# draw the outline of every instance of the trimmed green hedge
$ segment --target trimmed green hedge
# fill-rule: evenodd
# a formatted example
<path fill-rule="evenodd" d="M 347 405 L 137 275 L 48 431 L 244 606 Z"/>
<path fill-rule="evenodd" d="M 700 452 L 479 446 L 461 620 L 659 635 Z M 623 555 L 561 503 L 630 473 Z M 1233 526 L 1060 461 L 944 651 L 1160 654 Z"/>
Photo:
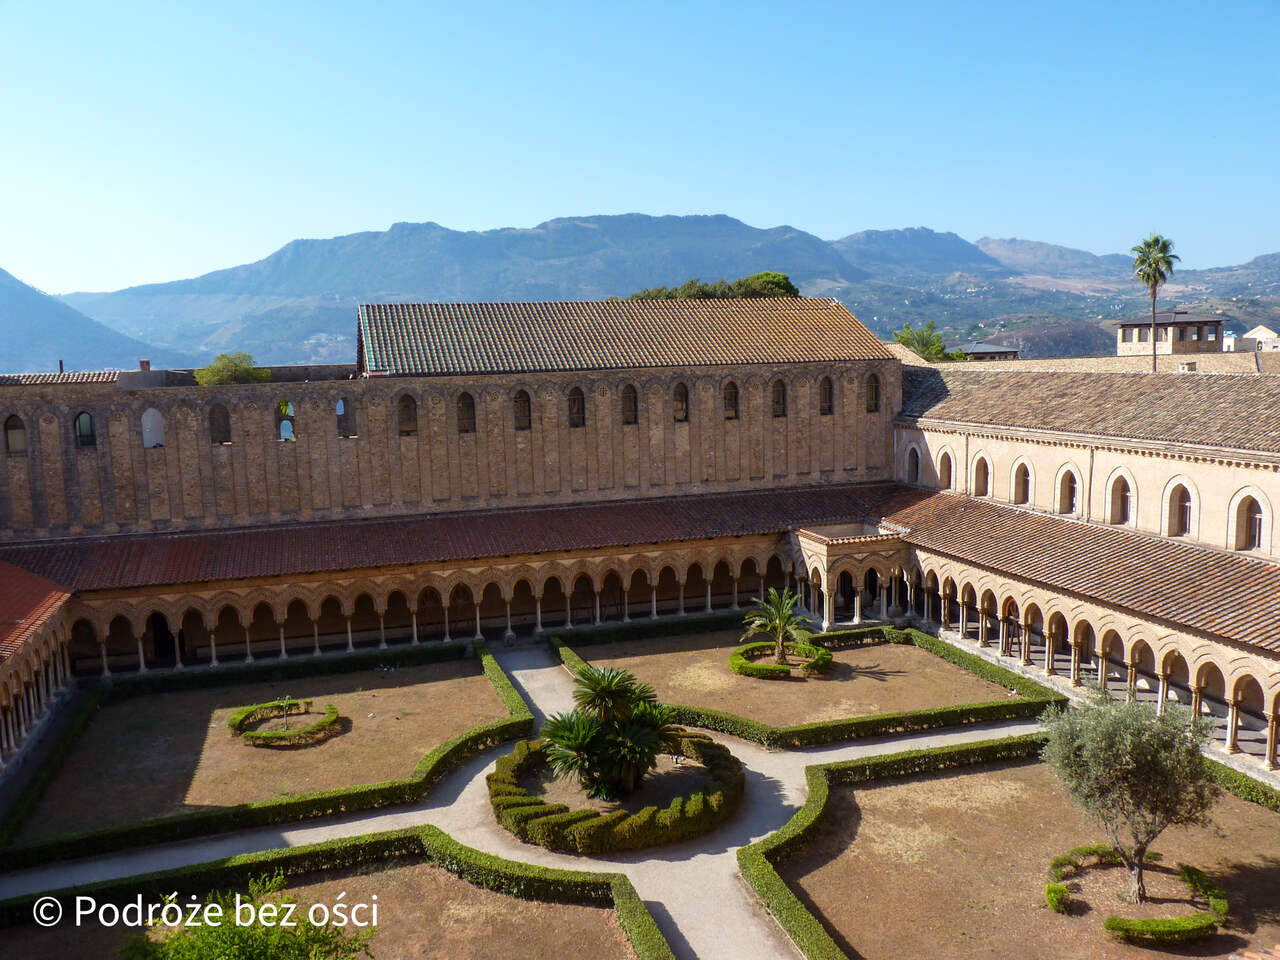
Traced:
<path fill-rule="evenodd" d="M 145 897 L 159 899 L 172 892 L 202 894 L 212 889 L 245 886 L 250 878 L 277 871 L 293 876 L 335 869 L 377 869 L 392 861 L 427 860 L 473 885 L 528 900 L 613 907 L 640 960 L 674 960 L 674 954 L 644 903 L 625 874 L 572 871 L 510 861 L 465 846 L 432 825 L 237 856 L 161 872 L 15 898 L 0 902 L 0 927 L 29 922 L 32 904 L 39 896 L 52 895 L 61 899 L 78 894 L 94 895 L 99 902 L 131 900 L 140 893 Z"/>
<path fill-rule="evenodd" d="M 1240 798 L 1280 813 L 1280 791 L 1214 759 L 1206 757 L 1212 777 L 1224 790 Z"/>
<path fill-rule="evenodd" d="M 533 714 L 484 646 L 475 646 L 484 671 L 512 714 L 506 719 L 481 725 L 432 749 L 418 763 L 409 778 L 295 795 L 230 807 L 177 814 L 0 850 L 0 871 L 14 870 L 55 861 L 98 855 L 142 845 L 184 840 L 199 836 L 341 814 L 419 801 L 442 776 L 478 753 L 509 740 L 532 733 Z"/>
<path fill-rule="evenodd" d="M 684 705 L 673 705 L 676 721 L 683 725 L 700 727 L 757 742 L 771 748 L 799 748 L 866 737 L 902 734 L 969 724 L 1037 718 L 1050 706 L 1066 705 L 1067 697 L 1028 678 L 914 629 L 901 630 L 875 626 L 854 630 L 814 635 L 815 644 L 826 644 L 829 638 L 858 643 L 877 638 L 884 642 L 911 643 L 1017 695 L 1018 697 L 984 703 L 933 708 L 779 727 L 726 712 Z M 549 647 L 575 673 L 586 662 L 556 636 L 548 638 Z"/>
<path fill-rule="evenodd" d="M 1065 914 L 1069 913 L 1071 903 L 1068 889 L 1065 884 L 1058 882 L 1049 882 L 1044 890 L 1046 903 L 1054 912 Z"/>
<path fill-rule="evenodd" d="M 757 658 L 771 655 L 775 649 L 774 641 L 756 641 L 736 648 L 730 655 L 729 666 L 733 673 L 760 679 L 790 679 L 792 675 L 792 664 L 765 663 L 757 662 Z M 784 645 L 786 651 L 809 660 L 803 667 L 803 674 L 812 675 L 828 672 L 834 663 L 830 650 L 821 646 L 805 643 L 788 643 Z"/>
<path fill-rule="evenodd" d="M 757 842 L 740 848 L 737 855 L 740 871 L 768 909 L 808 960 L 850 960 L 819 920 L 805 906 L 777 872 L 773 863 L 799 849 L 816 835 L 829 800 L 831 783 L 850 784 L 932 773 L 978 763 L 1037 759 L 1047 738 L 1039 733 L 930 749 L 915 750 L 882 756 L 806 767 L 809 795 L 804 805 L 781 829 Z"/>
<path fill-rule="evenodd" d="M 575 625 L 570 632 L 576 645 L 583 646 L 649 639 L 657 637 L 680 636 L 712 630 L 741 628 L 745 611 L 717 610 L 711 613 L 694 612 L 679 620 L 662 619 L 658 620 L 639 619 L 624 623 L 611 623 L 599 626 Z"/>
<path fill-rule="evenodd" d="M 1170 918 L 1135 919 L 1111 916 L 1106 919 L 1103 927 L 1117 938 L 1136 945 L 1160 946 L 1198 941 L 1216 933 L 1219 921 L 1213 913 L 1199 912 Z"/>
<path fill-rule="evenodd" d="M 296 713 L 301 716 L 310 713 L 313 701 L 309 699 L 302 701 L 294 699 L 283 699 L 245 707 L 239 710 L 228 719 L 228 725 L 233 734 L 254 746 L 271 748 L 308 746 L 322 742 L 339 732 L 341 719 L 336 705 L 327 705 L 324 716 L 309 725 L 292 729 L 268 731 L 244 730 L 245 726 L 263 720 L 288 715 L 297 708 Z"/>
<path fill-rule="evenodd" d="M 680 739 L 675 751 L 706 766 L 712 778 L 706 788 L 672 800 L 665 809 L 650 805 L 636 812 L 618 811 L 603 813 L 590 809 L 571 810 L 565 804 L 548 804 L 521 787 L 519 780 L 533 768 L 546 763 L 543 741 L 519 741 L 511 753 L 497 761 L 494 771 L 487 776 L 491 807 L 498 822 L 519 839 L 564 853 L 597 854 L 640 849 L 684 840 L 704 834 L 726 820 L 739 806 L 745 787 L 745 775 L 740 762 L 724 746 L 699 733 L 686 733 Z"/>

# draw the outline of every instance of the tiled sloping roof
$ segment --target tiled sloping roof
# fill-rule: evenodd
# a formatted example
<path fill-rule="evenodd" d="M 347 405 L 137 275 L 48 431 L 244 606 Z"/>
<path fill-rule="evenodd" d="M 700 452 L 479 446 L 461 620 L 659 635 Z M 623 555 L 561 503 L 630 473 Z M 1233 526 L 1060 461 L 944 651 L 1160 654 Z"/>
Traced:
<path fill-rule="evenodd" d="M 904 405 L 899 417 L 944 420 L 987 425 L 1054 430 L 1071 433 L 1160 442 L 1179 442 L 1271 453 L 1280 452 L 1280 377 L 1201 374 L 997 372 L 950 371 L 939 367 L 903 367 Z"/>
<path fill-rule="evenodd" d="M 363 304 L 358 310 L 362 370 L 399 375 L 440 375 L 725 364 L 813 362 L 886 358 L 891 355 L 860 321 L 834 299 L 771 298 L 727 300 L 638 300 L 520 303 Z"/>
<path fill-rule="evenodd" d="M 0 661 L 12 656 L 21 646 L 61 605 L 70 594 L 58 584 L 20 567 L 0 561 Z"/>
<path fill-rule="evenodd" d="M 0 386 L 21 386 L 57 384 L 114 383 L 118 379 L 119 371 L 70 371 L 61 373 L 44 373 L 0 374 Z"/>
<path fill-rule="evenodd" d="M 969 498 L 904 488 L 880 487 L 866 494 L 869 511 L 910 529 L 905 539 L 919 546 L 1156 618 L 1280 651 L 1280 564 L 1113 527 L 1093 525 Z"/>
<path fill-rule="evenodd" d="M 852 485 L 595 504 L 283 526 L 208 533 L 146 535 L 60 541 L 56 543 L 0 546 L 0 558 L 85 591 L 275 576 L 595 548 L 785 531 L 795 524 L 835 521 L 861 512 Z"/>

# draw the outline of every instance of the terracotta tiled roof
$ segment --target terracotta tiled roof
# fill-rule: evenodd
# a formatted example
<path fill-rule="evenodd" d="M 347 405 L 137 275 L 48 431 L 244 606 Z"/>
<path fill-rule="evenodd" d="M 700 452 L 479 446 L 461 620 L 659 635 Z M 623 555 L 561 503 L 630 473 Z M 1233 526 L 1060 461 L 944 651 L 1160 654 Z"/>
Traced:
<path fill-rule="evenodd" d="M 114 383 L 118 379 L 119 371 L 70 371 L 61 373 L 44 373 L 0 374 L 0 386 L 21 386 L 57 384 Z"/>
<path fill-rule="evenodd" d="M 82 591 L 135 588 L 469 560 L 529 553 L 615 548 L 626 545 L 785 532 L 795 526 L 883 519 L 906 529 L 905 541 L 978 565 L 1152 617 L 1280 651 L 1280 564 L 1111 527 L 1096 526 L 980 500 L 898 486 L 843 485 L 571 506 L 286 526 L 194 534 L 143 535 L 0 547 L 0 559 Z"/>
<path fill-rule="evenodd" d="M 985 500 L 904 488 L 879 487 L 865 493 L 868 512 L 909 528 L 905 540 L 927 549 L 1162 620 L 1280 651 L 1280 564 L 1109 526 L 1100 526 L 1005 506 Z"/>
<path fill-rule="evenodd" d="M 61 605 L 70 594 L 60 585 L 20 567 L 0 561 L 0 662 L 12 656 L 21 646 Z"/>
<path fill-rule="evenodd" d="M 834 299 L 771 298 L 728 300 L 630 300 L 582 302 L 378 304 L 359 307 L 360 370 L 399 375 L 440 375 L 727 364 L 812 362 L 886 358 L 891 355 L 863 324 Z"/>
<path fill-rule="evenodd" d="M 1053 430 L 1079 434 L 1160 442 L 1179 442 L 1271 453 L 1280 452 L 1280 377 L 1262 375 L 1005 372 L 979 372 L 903 366 L 903 419 L 944 420 L 986 425 Z"/>

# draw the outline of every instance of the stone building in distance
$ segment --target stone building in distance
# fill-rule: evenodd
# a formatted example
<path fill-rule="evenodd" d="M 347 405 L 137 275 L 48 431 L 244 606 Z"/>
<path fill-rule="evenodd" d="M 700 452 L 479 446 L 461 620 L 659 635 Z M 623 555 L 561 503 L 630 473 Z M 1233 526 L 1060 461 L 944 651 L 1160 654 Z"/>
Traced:
<path fill-rule="evenodd" d="M 0 763 L 16 757 L 75 675 L 216 668 L 225 663 L 341 653 L 355 648 L 517 635 L 739 606 L 769 586 L 798 585 L 819 623 L 910 618 L 960 643 L 981 644 L 1065 685 L 1099 683 L 1162 703 L 1177 698 L 1219 718 L 1221 747 L 1258 776 L 1276 766 L 1280 683 L 1280 546 L 1272 512 L 1280 500 L 1280 377 L 1027 370 L 1022 363 L 933 365 L 902 358 L 832 299 L 369 305 L 359 308 L 359 350 L 353 366 L 274 368 L 270 383 L 198 388 L 188 370 L 0 377 L 5 462 L 0 484 Z M 1178 321 L 1167 344 L 1221 350 L 1221 328 Z"/>

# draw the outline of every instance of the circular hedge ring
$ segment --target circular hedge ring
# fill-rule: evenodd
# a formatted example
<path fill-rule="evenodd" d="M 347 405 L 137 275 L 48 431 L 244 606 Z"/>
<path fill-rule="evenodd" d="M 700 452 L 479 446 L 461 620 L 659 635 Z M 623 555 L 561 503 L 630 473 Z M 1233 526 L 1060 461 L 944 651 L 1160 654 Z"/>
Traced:
<path fill-rule="evenodd" d="M 771 655 L 775 649 L 774 641 L 758 641 L 742 645 L 732 652 L 729 659 L 730 668 L 733 673 L 760 679 L 791 679 L 793 665 L 758 662 L 761 658 Z M 800 665 L 803 675 L 814 675 L 828 672 L 832 666 L 832 652 L 825 647 L 806 643 L 788 643 L 783 646 L 787 653 L 808 659 L 806 663 Z"/>
<path fill-rule="evenodd" d="M 323 716 L 306 726 L 293 729 L 262 731 L 247 729 L 252 725 L 272 718 L 311 714 L 312 701 L 287 698 L 243 707 L 228 719 L 228 725 L 233 734 L 252 746 L 282 748 L 303 747 L 315 745 L 343 732 L 343 720 L 334 704 L 327 705 Z"/>
<path fill-rule="evenodd" d="M 686 757 L 704 764 L 712 778 L 702 790 L 674 798 L 666 808 L 647 806 L 633 813 L 623 810 L 606 813 L 591 809 L 571 810 L 566 804 L 548 804 L 520 785 L 521 777 L 547 762 L 542 740 L 518 741 L 512 753 L 499 759 L 486 779 L 492 808 L 499 823 L 518 838 L 563 853 L 596 854 L 639 849 L 680 841 L 704 834 L 729 818 L 736 810 L 744 793 L 745 777 L 741 763 L 726 747 L 699 733 L 684 731 L 669 754 Z"/>
<path fill-rule="evenodd" d="M 1110 915 L 1104 923 L 1104 929 L 1117 938 L 1133 944 L 1154 947 L 1199 941 L 1216 933 L 1219 925 L 1226 919 L 1229 909 L 1225 891 L 1203 872 L 1193 866 L 1178 863 L 1178 875 L 1194 892 L 1207 900 L 1208 910 L 1164 918 L 1128 918 Z M 1068 887 L 1063 882 L 1090 866 L 1109 867 L 1121 865 L 1122 861 L 1113 847 L 1102 845 L 1078 847 L 1053 859 L 1050 864 L 1050 880 L 1045 889 L 1046 904 L 1056 912 L 1069 913 L 1071 904 Z M 1147 854 L 1147 861 L 1159 862 L 1161 856 L 1153 852 Z M 1092 857 L 1094 862 L 1086 865 L 1085 859 Z"/>

